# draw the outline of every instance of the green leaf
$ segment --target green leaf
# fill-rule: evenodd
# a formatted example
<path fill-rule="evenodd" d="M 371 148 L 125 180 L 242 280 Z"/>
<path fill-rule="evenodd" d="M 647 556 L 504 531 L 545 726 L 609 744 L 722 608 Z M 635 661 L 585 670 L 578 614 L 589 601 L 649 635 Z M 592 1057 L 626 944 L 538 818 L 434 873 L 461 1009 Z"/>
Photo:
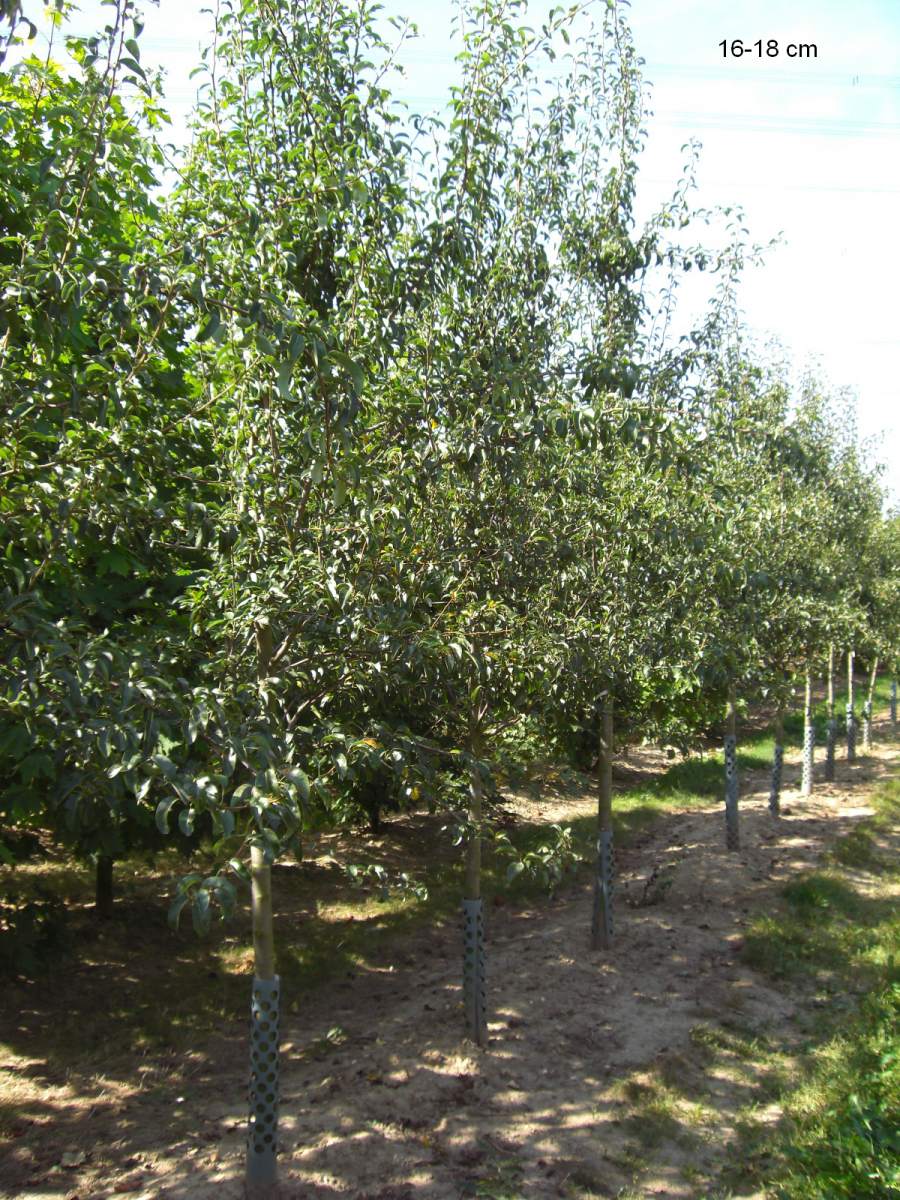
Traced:
<path fill-rule="evenodd" d="M 331 350 L 328 357 L 345 370 L 350 375 L 354 391 L 358 396 L 362 392 L 364 385 L 364 372 L 359 363 L 346 353 L 339 350 Z"/>
<path fill-rule="evenodd" d="M 303 802 L 308 801 L 310 796 L 310 785 L 309 780 L 305 772 L 298 768 L 292 768 L 287 772 L 285 777 L 287 781 L 298 794 Z"/>
<path fill-rule="evenodd" d="M 166 779 L 172 780 L 177 776 L 177 765 L 166 755 L 157 753 L 151 756 L 151 760 L 159 769 Z"/>
<path fill-rule="evenodd" d="M 156 825 L 160 833 L 167 835 L 169 832 L 168 817 L 171 809 L 177 799 L 177 796 L 172 796 L 161 801 L 157 806 L 155 815 Z"/>
<path fill-rule="evenodd" d="M 97 565 L 98 574 L 102 576 L 111 573 L 125 577 L 130 574 L 132 567 L 132 559 L 126 554 L 114 548 L 105 552 L 98 558 Z"/>
<path fill-rule="evenodd" d="M 194 929 L 198 937 L 206 934 L 210 927 L 211 920 L 209 891 L 203 886 L 196 894 L 193 902 L 191 915 Z"/>
<path fill-rule="evenodd" d="M 221 327 L 221 319 L 218 311 L 212 311 L 198 334 L 196 340 L 199 343 L 203 343 L 214 337 Z"/>
<path fill-rule="evenodd" d="M 139 62 L 132 58 L 124 56 L 120 60 L 121 65 L 133 73 L 139 76 L 142 80 L 147 81 L 147 76 Z"/>
<path fill-rule="evenodd" d="M 250 878 L 248 869 L 246 864 L 235 858 L 229 860 L 228 867 L 242 880 L 246 882 Z"/>
<path fill-rule="evenodd" d="M 181 914 L 184 908 L 190 900 L 190 895 L 186 890 L 178 894 L 172 902 L 168 911 L 168 923 L 175 929 L 179 928 Z"/>
<path fill-rule="evenodd" d="M 287 400 L 291 400 L 291 390 L 290 386 L 293 372 L 293 364 L 291 360 L 286 360 L 279 365 L 277 380 L 277 390 L 282 399 Z"/>
<path fill-rule="evenodd" d="M 53 761 L 51 757 L 44 752 L 37 752 L 29 755 L 20 762 L 18 772 L 23 783 L 30 784 L 42 777 L 46 779 L 53 779 L 55 774 Z"/>

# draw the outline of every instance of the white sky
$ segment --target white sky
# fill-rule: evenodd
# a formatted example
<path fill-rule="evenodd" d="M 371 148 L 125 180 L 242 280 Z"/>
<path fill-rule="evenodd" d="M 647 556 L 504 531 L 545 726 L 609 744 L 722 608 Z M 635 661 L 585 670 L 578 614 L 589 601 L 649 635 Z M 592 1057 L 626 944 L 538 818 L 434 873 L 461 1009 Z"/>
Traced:
<path fill-rule="evenodd" d="M 833 387 L 849 387 L 858 395 L 860 433 L 878 439 L 876 455 L 888 469 L 885 479 L 895 501 L 900 501 L 900 332 L 897 291 L 900 286 L 900 239 L 895 230 L 900 204 L 900 0 L 729 0 L 632 0 L 630 20 L 652 92 L 652 111 L 639 200 L 644 213 L 665 200 L 678 176 L 683 157 L 680 147 L 692 136 L 703 142 L 697 205 L 741 205 L 753 241 L 764 242 L 781 233 L 784 244 L 769 252 L 764 266 L 747 271 L 741 299 L 750 327 L 763 339 L 776 338 L 790 354 L 798 370 L 815 360 Z M 160 0 L 159 6 L 146 8 L 141 62 L 164 67 L 174 137 L 182 137 L 196 86 L 189 78 L 208 27 L 207 0 Z M 412 17 L 421 33 L 401 54 L 406 74 L 396 93 L 415 110 L 440 109 L 456 76 L 453 0 L 385 0 L 385 12 Z M 779 39 L 779 57 L 724 58 L 719 41 Z M 84 0 L 79 24 L 91 29 L 102 11 L 95 0 Z M 787 58 L 788 43 L 815 43 L 817 58 Z M 541 24 L 550 5 L 544 0 L 530 0 L 528 23 Z"/>

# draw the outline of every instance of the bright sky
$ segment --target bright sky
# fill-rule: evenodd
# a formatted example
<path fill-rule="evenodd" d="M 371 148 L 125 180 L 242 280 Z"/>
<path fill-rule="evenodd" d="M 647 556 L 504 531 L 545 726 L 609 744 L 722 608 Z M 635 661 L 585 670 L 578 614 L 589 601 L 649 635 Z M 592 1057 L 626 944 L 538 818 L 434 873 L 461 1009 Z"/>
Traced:
<path fill-rule="evenodd" d="M 728 0 L 633 0 L 629 16 L 652 90 L 648 148 L 643 165 L 640 204 L 646 213 L 669 196 L 684 159 L 680 147 L 693 136 L 703 143 L 697 205 L 741 205 L 753 240 L 762 243 L 781 233 L 784 243 L 767 255 L 765 265 L 748 271 L 741 296 L 749 326 L 763 339 L 776 338 L 799 369 L 815 361 L 834 387 L 849 387 L 858 396 L 860 433 L 878 439 L 875 454 L 887 467 L 886 481 L 895 501 L 900 502 L 900 331 L 897 292 L 900 275 L 900 240 L 894 231 L 900 203 L 900 0 Z M 208 0 L 160 0 L 159 7 L 147 7 L 141 61 L 167 70 L 167 102 L 174 121 L 173 136 L 182 137 L 196 87 L 188 78 L 208 29 Z M 384 0 L 386 12 L 412 17 L 421 34 L 401 52 L 406 74 L 397 92 L 415 111 L 440 109 L 456 76 L 453 0 Z M 741 39 L 747 47 L 758 39 L 778 41 L 778 57 L 724 57 L 720 42 Z M 530 0 L 528 23 L 541 24 L 550 5 L 544 0 Z M 80 23 L 92 28 L 100 11 L 95 0 L 84 0 Z M 788 57 L 788 45 L 815 45 L 817 56 Z"/>

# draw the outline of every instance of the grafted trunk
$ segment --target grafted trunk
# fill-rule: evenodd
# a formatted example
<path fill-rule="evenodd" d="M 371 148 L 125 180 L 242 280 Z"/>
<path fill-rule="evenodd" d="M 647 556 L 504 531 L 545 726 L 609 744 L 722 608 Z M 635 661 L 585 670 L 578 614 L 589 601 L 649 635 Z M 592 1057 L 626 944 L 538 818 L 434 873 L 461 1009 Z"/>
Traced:
<path fill-rule="evenodd" d="M 592 927 L 592 946 L 596 949 L 608 949 L 612 946 L 613 930 L 613 826 L 612 803 L 612 768 L 614 723 L 613 700 L 612 695 L 607 695 L 602 704 L 598 742 L 598 832 Z"/>
<path fill-rule="evenodd" d="M 109 919 L 113 916 L 114 894 L 114 881 L 113 877 L 114 859 L 108 855 L 98 855 L 96 860 L 95 889 L 95 911 L 97 916 L 103 919 Z"/>
<path fill-rule="evenodd" d="M 847 655 L 847 680 L 846 730 L 847 762 L 853 762 L 856 757 L 856 726 L 854 692 L 854 652 L 851 648 Z"/>
<path fill-rule="evenodd" d="M 835 652 L 833 642 L 829 647 L 827 682 L 827 719 L 826 742 L 826 755 L 824 776 L 827 781 L 833 781 L 835 774 L 835 754 L 837 735 L 837 723 L 835 715 L 834 679 L 835 661 Z"/>
<path fill-rule="evenodd" d="M 783 704 L 780 700 L 773 724 L 773 738 L 774 742 L 772 772 L 769 799 L 769 810 L 773 816 L 778 816 L 780 812 L 780 797 L 782 782 L 784 746 Z"/>
<path fill-rule="evenodd" d="M 897 720 L 897 680 L 892 678 L 890 688 L 890 716 L 892 732 L 896 732 Z"/>
<path fill-rule="evenodd" d="M 804 706 L 804 730 L 801 787 L 801 794 L 807 796 L 812 793 L 813 783 L 814 748 L 814 728 L 812 714 L 812 679 L 810 666 L 807 664 L 805 679 Z"/>
<path fill-rule="evenodd" d="M 730 684 L 726 708 L 724 748 L 725 770 L 725 797 L 726 845 L 729 850 L 738 851 L 740 844 L 738 801 L 738 780 L 736 754 L 736 735 L 737 731 L 736 698 L 734 686 Z"/>

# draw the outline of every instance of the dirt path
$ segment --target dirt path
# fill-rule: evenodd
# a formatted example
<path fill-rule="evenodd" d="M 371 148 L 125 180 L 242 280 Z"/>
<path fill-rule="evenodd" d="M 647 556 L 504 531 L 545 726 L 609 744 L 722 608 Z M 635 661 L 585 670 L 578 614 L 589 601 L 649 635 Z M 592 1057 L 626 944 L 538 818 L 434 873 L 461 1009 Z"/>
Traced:
<path fill-rule="evenodd" d="M 793 1002 L 742 964 L 736 954 L 748 916 L 770 902 L 787 876 L 815 862 L 823 846 L 866 813 L 865 795 L 876 779 L 897 768 L 898 750 L 884 749 L 852 766 L 839 762 L 837 784 L 819 784 L 812 800 L 798 797 L 796 761 L 785 768 L 784 815 L 776 821 L 766 812 L 767 780 L 761 771 L 742 780 L 742 852 L 726 853 L 721 804 L 669 815 L 619 858 L 616 946 L 608 955 L 588 951 L 589 889 L 583 885 L 527 910 L 493 907 L 488 918 L 490 1050 L 479 1053 L 462 1041 L 459 931 L 449 926 L 411 936 L 399 961 L 359 971 L 294 1006 L 283 1021 L 282 1171 L 289 1197 L 351 1197 L 360 1200 L 616 1196 L 630 1185 L 632 1196 L 701 1197 L 691 1178 L 714 1167 L 732 1136 L 732 1113 L 745 1099 L 727 1079 L 719 1080 L 720 1137 L 699 1142 L 669 1114 L 669 1131 L 641 1158 L 623 1084 L 639 1088 L 647 1070 L 663 1070 L 686 1087 L 704 1066 L 692 1030 L 732 1018 L 749 1031 L 787 1030 L 794 1015 Z M 23 1087 L 38 1087 L 54 1118 L 38 1129 L 18 1131 L 1 1172 L 5 1195 L 55 1200 L 121 1195 L 224 1200 L 241 1195 L 246 1049 L 243 1039 L 223 1037 L 197 1053 L 172 1093 L 164 1062 L 149 1065 L 136 1091 L 135 1074 L 97 1074 L 93 1096 L 64 1079 L 42 1078 L 42 1063 L 19 1060 Z M 593 800 L 571 801 L 569 817 L 589 812 Z"/>

